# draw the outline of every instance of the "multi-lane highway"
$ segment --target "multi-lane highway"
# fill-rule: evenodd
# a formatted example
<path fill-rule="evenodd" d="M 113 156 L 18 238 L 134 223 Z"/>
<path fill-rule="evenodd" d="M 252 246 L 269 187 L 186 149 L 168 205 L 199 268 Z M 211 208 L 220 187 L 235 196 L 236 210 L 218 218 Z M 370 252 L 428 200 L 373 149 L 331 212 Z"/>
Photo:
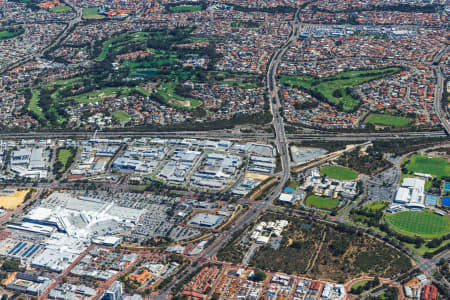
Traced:
<path fill-rule="evenodd" d="M 442 108 L 442 99 L 445 86 L 444 85 L 444 77 L 441 70 L 440 66 L 439 66 L 435 68 L 435 72 L 437 79 L 437 83 L 435 93 L 434 107 L 437 114 L 443 127 L 447 134 L 450 134 L 450 124 L 447 117 L 446 113 Z"/>
<path fill-rule="evenodd" d="M 279 48 L 270 61 L 266 79 L 266 86 L 270 98 L 273 117 L 272 123 L 275 129 L 275 143 L 280 157 L 282 170 L 278 184 L 265 199 L 251 208 L 246 212 L 237 218 L 231 227 L 220 234 L 202 254 L 196 262 L 203 262 L 208 261 L 215 256 L 217 252 L 231 240 L 234 234 L 240 231 L 257 218 L 263 211 L 267 209 L 274 200 L 278 197 L 290 176 L 290 166 L 288 150 L 288 141 L 285 134 L 284 126 L 282 117 L 279 112 L 280 103 L 277 90 L 276 77 L 277 69 L 282 57 L 292 41 L 297 38 L 299 25 L 297 22 L 297 16 L 292 25 L 292 32 L 287 42 Z M 195 271 L 196 266 L 191 266 L 161 294 L 153 298 L 156 299 L 166 299 L 174 285 L 182 280 Z"/>
<path fill-rule="evenodd" d="M 150 137 L 155 136 L 162 137 L 193 138 L 191 137 L 206 138 L 217 138 L 234 140 L 251 139 L 265 139 L 270 140 L 274 138 L 274 134 L 265 132 L 246 133 L 238 132 L 232 130 L 222 129 L 224 130 L 202 131 L 181 131 L 177 132 L 169 131 L 106 131 L 97 133 L 97 138 L 114 138 L 137 137 Z M 397 132 L 373 132 L 349 133 L 327 132 L 307 133 L 283 134 L 289 141 L 300 140 L 356 140 L 360 141 L 365 140 L 405 139 L 427 137 L 443 137 L 448 135 L 443 129 L 439 131 Z M 51 132 L 43 131 L 41 132 L 15 133 L 0 133 L 0 138 L 5 139 L 34 139 L 63 138 L 72 138 L 76 139 L 87 138 L 91 138 L 94 133 L 90 131 L 55 131 Z"/>
<path fill-rule="evenodd" d="M 289 179 L 290 175 L 290 164 L 288 144 L 289 145 L 285 132 L 283 118 L 280 113 L 280 108 L 282 108 L 279 97 L 277 81 L 276 80 L 278 68 L 282 58 L 292 42 L 297 41 L 300 30 L 300 25 L 298 22 L 298 17 L 299 9 L 293 19 L 291 32 L 288 39 L 273 55 L 268 67 L 266 77 L 266 85 L 273 117 L 272 125 L 273 125 L 275 133 L 275 142 L 281 162 L 282 172 L 281 179 L 274 191 L 273 199 L 267 199 L 267 203 L 272 202 L 278 195 Z"/>

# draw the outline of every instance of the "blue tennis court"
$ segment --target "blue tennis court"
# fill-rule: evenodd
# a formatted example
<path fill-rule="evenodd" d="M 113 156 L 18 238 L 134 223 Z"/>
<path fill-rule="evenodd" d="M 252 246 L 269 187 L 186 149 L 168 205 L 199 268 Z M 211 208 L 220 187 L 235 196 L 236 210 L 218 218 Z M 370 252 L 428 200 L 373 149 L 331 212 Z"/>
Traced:
<path fill-rule="evenodd" d="M 437 205 L 438 197 L 439 196 L 429 194 L 426 196 L 425 203 L 426 205 L 430 205 L 434 206 Z"/>
<path fill-rule="evenodd" d="M 443 197 L 442 200 L 442 205 L 445 206 L 450 206 L 450 197 Z"/>
<path fill-rule="evenodd" d="M 446 182 L 444 183 L 444 187 L 443 189 L 444 193 L 450 193 L 450 182 Z"/>

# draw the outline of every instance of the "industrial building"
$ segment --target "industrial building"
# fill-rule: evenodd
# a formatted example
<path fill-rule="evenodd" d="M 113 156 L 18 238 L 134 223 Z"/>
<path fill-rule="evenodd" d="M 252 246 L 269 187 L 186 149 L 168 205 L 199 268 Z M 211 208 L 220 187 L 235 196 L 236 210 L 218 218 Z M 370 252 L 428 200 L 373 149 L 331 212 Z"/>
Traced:
<path fill-rule="evenodd" d="M 21 177 L 29 178 L 34 179 L 45 179 L 48 175 L 48 153 L 41 148 L 22 148 L 12 152 L 11 156 L 10 167 L 11 172 L 16 174 Z"/>

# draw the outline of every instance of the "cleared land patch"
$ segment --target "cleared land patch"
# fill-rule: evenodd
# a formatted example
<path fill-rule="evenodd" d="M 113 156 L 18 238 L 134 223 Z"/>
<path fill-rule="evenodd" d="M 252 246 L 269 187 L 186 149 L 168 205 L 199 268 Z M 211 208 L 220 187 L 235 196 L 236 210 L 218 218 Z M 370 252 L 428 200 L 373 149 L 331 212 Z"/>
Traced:
<path fill-rule="evenodd" d="M 409 125 L 413 122 L 410 118 L 395 116 L 383 114 L 378 114 L 372 113 L 374 114 L 371 114 L 366 118 L 365 123 L 371 124 L 388 126 L 397 127 L 404 127 Z"/>
<path fill-rule="evenodd" d="M 283 75 L 280 79 L 280 83 L 285 84 L 302 89 L 311 94 L 319 100 L 328 102 L 339 107 L 345 111 L 354 111 L 359 107 L 360 101 L 351 96 L 348 90 L 348 88 L 367 82 L 395 74 L 401 70 L 400 68 L 396 67 L 373 70 L 352 71 L 344 72 L 324 78 L 317 78 L 310 76 L 291 76 Z"/>
<path fill-rule="evenodd" d="M 419 212 L 413 211 L 406 211 L 385 215 L 385 220 L 392 228 L 394 230 L 398 232 L 409 236 L 420 235 L 421 237 L 428 238 L 440 237 L 450 232 L 450 217 L 446 216 L 445 217 L 437 215 L 430 211 L 423 211 Z"/>
<path fill-rule="evenodd" d="M 23 202 L 29 190 L 28 189 L 26 190 L 16 191 L 15 194 L 11 195 L 0 196 L 0 207 L 2 207 L 5 209 L 15 209 L 20 206 Z"/>
<path fill-rule="evenodd" d="M 327 167 L 322 167 L 320 170 L 321 173 L 331 178 L 332 178 L 340 180 L 352 180 L 357 178 L 358 177 L 358 173 L 348 168 L 340 166 L 325 166 Z"/>

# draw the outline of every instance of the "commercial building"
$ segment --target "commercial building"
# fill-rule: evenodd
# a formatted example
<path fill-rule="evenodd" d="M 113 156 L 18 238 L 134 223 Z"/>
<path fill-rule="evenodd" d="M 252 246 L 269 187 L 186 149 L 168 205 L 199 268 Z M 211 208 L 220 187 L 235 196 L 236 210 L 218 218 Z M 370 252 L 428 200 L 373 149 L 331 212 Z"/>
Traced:
<path fill-rule="evenodd" d="M 222 217 L 217 215 L 210 214 L 204 213 L 200 213 L 196 215 L 189 221 L 189 225 L 193 225 L 205 227 L 214 227 L 218 225 L 222 219 Z"/>
<path fill-rule="evenodd" d="M 6 288 L 12 290 L 22 293 L 24 293 L 35 296 L 39 296 L 49 287 L 52 282 L 52 280 L 46 277 L 34 275 L 31 274 L 18 272 L 14 277 L 8 278 L 5 284 Z"/>
<path fill-rule="evenodd" d="M 401 187 L 398 190 L 394 202 L 403 204 L 406 207 L 413 210 L 419 210 L 425 208 L 425 193 L 424 195 L 425 180 L 420 178 L 405 178 L 402 183 Z"/>
<path fill-rule="evenodd" d="M 105 293 L 101 299 L 104 300 L 123 300 L 123 292 L 122 283 L 118 281 L 115 281 Z"/>
<path fill-rule="evenodd" d="M 72 299 L 92 299 L 97 294 L 97 290 L 93 288 L 83 285 L 76 285 L 64 283 L 58 286 L 54 289 L 49 292 L 48 298 L 53 299 L 61 300 Z"/>

